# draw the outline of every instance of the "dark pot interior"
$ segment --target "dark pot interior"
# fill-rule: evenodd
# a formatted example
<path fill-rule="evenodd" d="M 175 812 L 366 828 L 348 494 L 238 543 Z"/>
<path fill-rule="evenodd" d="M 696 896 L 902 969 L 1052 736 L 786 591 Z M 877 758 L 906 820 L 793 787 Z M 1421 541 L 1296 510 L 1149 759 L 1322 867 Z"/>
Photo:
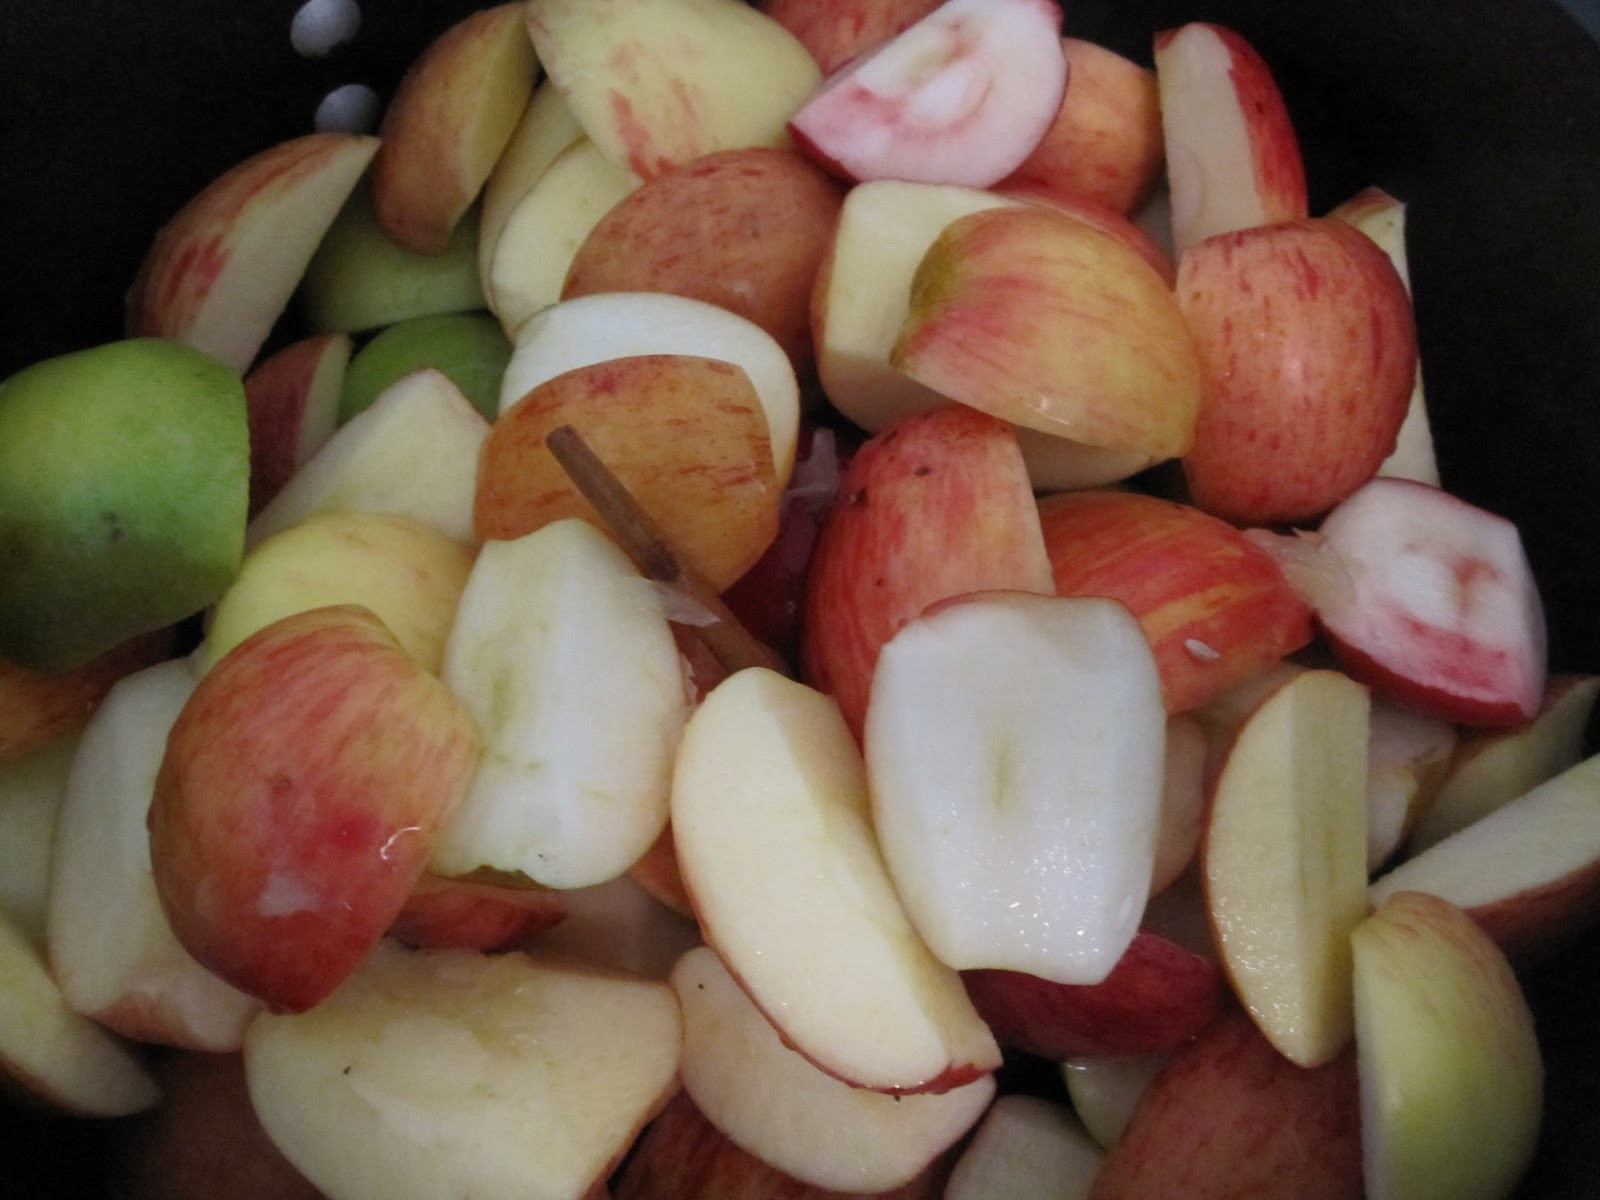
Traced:
<path fill-rule="evenodd" d="M 1547 0 L 1355 0 L 1312 6 L 1241 0 L 1074 0 L 1068 29 L 1148 62 L 1151 31 L 1191 19 L 1217 20 L 1244 31 L 1275 68 L 1302 136 L 1316 211 L 1376 183 L 1410 202 L 1411 263 L 1439 455 L 1447 487 L 1518 521 L 1548 604 L 1553 665 L 1562 670 L 1600 671 L 1600 626 L 1590 614 L 1600 575 L 1593 549 L 1600 535 L 1600 300 L 1600 49 L 1571 17 Z M 122 295 L 155 228 L 205 182 L 245 155 L 308 129 L 317 100 L 336 84 L 364 81 L 384 96 L 424 40 L 476 5 L 456 0 L 424 6 L 369 4 L 358 39 L 322 60 L 301 59 L 287 42 L 294 1 L 221 4 L 199 0 L 128 6 L 62 0 L 0 6 L 0 273 L 12 298 L 0 326 L 0 376 L 34 359 L 118 336 Z M 1600 1177 L 1600 1031 L 1590 1018 L 1595 936 L 1528 976 L 1549 1065 L 1549 1104 L 1541 1157 L 1519 1196 L 1561 1197 L 1595 1194 Z M 102 1128 L 7 1114 L 7 1196 L 84 1196 L 99 1193 Z"/>

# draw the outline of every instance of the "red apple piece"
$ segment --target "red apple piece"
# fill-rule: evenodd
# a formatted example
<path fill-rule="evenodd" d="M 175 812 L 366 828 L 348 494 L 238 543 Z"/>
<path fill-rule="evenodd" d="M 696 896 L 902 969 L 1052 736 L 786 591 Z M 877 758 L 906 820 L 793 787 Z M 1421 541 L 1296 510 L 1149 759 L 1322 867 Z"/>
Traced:
<path fill-rule="evenodd" d="M 258 363 L 244 379 L 251 449 L 250 514 L 255 515 L 334 432 L 346 368 L 353 348 L 349 336 L 342 334 L 322 334 L 292 343 Z"/>
<path fill-rule="evenodd" d="M 1058 112 L 1067 83 L 1067 62 L 1060 45 L 1061 9 L 1045 0 L 949 0 L 887 42 L 853 60 L 829 77 L 789 122 L 790 133 L 819 161 L 851 181 L 888 178 L 986 188 L 1012 172 L 1038 144 Z"/>
<path fill-rule="evenodd" d="M 758 7 L 790 32 L 810 51 L 823 75 L 830 75 L 854 58 L 885 43 L 937 8 L 941 0 L 766 0 Z"/>

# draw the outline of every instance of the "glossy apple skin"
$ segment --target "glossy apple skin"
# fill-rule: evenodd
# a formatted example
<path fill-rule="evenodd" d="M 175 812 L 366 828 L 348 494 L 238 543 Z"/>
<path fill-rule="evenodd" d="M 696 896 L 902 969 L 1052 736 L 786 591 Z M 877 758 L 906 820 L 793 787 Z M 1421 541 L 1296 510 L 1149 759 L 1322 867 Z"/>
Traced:
<path fill-rule="evenodd" d="M 1218 234 L 1180 253 L 1176 295 L 1201 357 L 1206 390 L 1184 472 L 1195 505 L 1232 522 L 1259 524 L 1302 522 L 1318 517 L 1368 481 L 1392 450 L 1409 403 L 1417 358 L 1415 325 L 1409 294 L 1387 255 L 1362 233 L 1334 218 L 1316 218 Z"/>
<path fill-rule="evenodd" d="M 178 939 L 200 963 L 279 1012 L 303 1011 L 329 994 L 382 938 L 423 872 L 437 827 L 464 795 L 478 752 L 477 732 L 460 701 L 404 651 L 368 609 L 338 606 L 301 612 L 271 624 L 226 654 L 200 682 L 170 733 L 148 818 L 152 866 L 159 896 Z"/>
<path fill-rule="evenodd" d="M 790 31 L 811 53 L 823 75 L 830 75 L 855 57 L 884 43 L 938 7 L 941 0 L 767 0 L 759 6 L 766 14 Z"/>

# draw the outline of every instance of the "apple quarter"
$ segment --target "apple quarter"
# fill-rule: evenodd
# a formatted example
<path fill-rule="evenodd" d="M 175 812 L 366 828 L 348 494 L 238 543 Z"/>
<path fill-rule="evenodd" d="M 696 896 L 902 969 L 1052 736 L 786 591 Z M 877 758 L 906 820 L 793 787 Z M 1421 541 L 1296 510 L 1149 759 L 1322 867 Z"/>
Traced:
<path fill-rule="evenodd" d="M 956 969 L 993 968 L 1016 970 L 1066 984 L 1097 984 L 1112 970 L 1134 937 L 1148 896 L 1164 789 L 1166 716 L 1154 657 L 1137 621 L 1115 600 L 992 593 L 949 603 L 907 624 L 883 647 L 874 675 L 863 736 L 875 825 L 892 878 L 919 932 L 940 959 Z"/>

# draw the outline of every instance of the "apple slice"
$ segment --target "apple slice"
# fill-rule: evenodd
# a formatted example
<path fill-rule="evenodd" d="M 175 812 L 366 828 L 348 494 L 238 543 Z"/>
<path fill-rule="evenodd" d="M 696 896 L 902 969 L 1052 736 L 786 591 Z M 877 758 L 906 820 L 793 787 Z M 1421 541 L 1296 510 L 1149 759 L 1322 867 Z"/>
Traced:
<path fill-rule="evenodd" d="M 642 180 L 716 150 L 781 142 L 785 124 L 816 87 L 821 75 L 805 46 L 774 20 L 738 0 L 666 0 L 645 5 L 628 0 L 532 0 L 526 5 L 527 27 L 542 64 L 585 131 L 607 157 Z"/>
<path fill-rule="evenodd" d="M 1065 1106 L 1034 1096 L 1017 1093 L 997 1097 L 953 1168 L 943 1200 L 1082 1200 L 1086 1195 L 1103 1162 L 1103 1152 Z"/>
<path fill-rule="evenodd" d="M 1587 729 L 1600 693 L 1600 675 L 1570 674 L 1549 675 L 1539 710 L 1528 723 L 1503 730 L 1470 730 L 1460 738 L 1441 782 L 1420 813 L 1407 839 L 1407 853 L 1418 853 L 1581 761 Z"/>
<path fill-rule="evenodd" d="M 996 1092 L 993 1077 L 986 1074 L 940 1094 L 892 1095 L 854 1087 L 822 1072 L 786 1044 L 710 947 L 688 950 L 669 977 L 684 1013 L 684 1047 L 681 1071 L 685 1090 L 708 1120 L 747 1152 L 801 1182 L 832 1192 L 875 1194 L 903 1186 L 915 1178 L 978 1121 Z M 864 1014 L 875 1037 L 895 1037 L 894 1017 L 886 1011 L 874 1016 Z"/>
<path fill-rule="evenodd" d="M 1325 549 L 1335 557 L 1344 579 L 1310 598 L 1341 665 L 1381 694 L 1454 723 L 1488 726 L 1516 725 L 1531 719 L 1540 706 L 1546 684 L 1546 627 L 1540 595 L 1514 524 L 1439 489 L 1406 479 L 1374 478 L 1332 512 L 1318 529 Z"/>
<path fill-rule="evenodd" d="M 420 253 L 435 254 L 446 248 L 453 230 L 476 198 L 528 104 L 538 66 L 519 3 L 506 3 L 474 12 L 438 36 L 407 70 L 389 103 L 380 130 L 381 144 L 372 164 L 371 190 L 379 224 L 396 243 Z"/>
<path fill-rule="evenodd" d="M 61 671 L 37 670 L 0 658 L 0 765 L 22 759 L 80 729 L 109 690 L 121 678 L 170 656 L 176 645 L 175 629 L 164 627 L 119 643 L 79 668 Z"/>
<path fill-rule="evenodd" d="M 1309 670 L 1294 676 L 1269 696 L 1241 725 L 1214 785 L 1202 857 L 1207 902 L 1224 965 L 1243 1004 L 1276 1049 L 1302 1068 L 1331 1061 L 1347 1044 L 1351 1034 L 1349 933 L 1366 912 L 1366 796 L 1369 702 L 1365 688 L 1335 671 Z"/>
<path fill-rule="evenodd" d="M 408 655 L 370 610 L 339 605 L 286 616 L 239 644 L 199 682 L 168 737 L 149 814 L 149 851 L 158 893 L 177 938 L 205 967 L 281 1012 L 309 1008 L 333 991 L 382 937 L 422 873 L 439 825 L 465 794 L 480 748 L 472 717 L 452 692 Z"/>
<path fill-rule="evenodd" d="M 74 1116 L 119 1117 L 150 1108 L 160 1101 L 160 1089 L 141 1060 L 113 1033 L 67 1006 L 39 951 L 9 917 L 0 912 L 0 975 L 7 983 L 0 991 L 0 1078 L 31 1101 Z"/>
<path fill-rule="evenodd" d="M 938 7 L 939 0 L 764 0 L 760 9 L 797 37 L 812 55 L 824 77 L 832 74 L 851 60 L 884 44 Z"/>
<path fill-rule="evenodd" d="M 485 748 L 465 799 L 446 822 L 432 851 L 431 870 L 447 876 L 465 876 L 486 868 L 559 888 L 588 887 L 619 876 L 652 845 L 667 821 L 672 757 L 685 717 L 685 690 L 678 654 L 661 601 L 623 552 L 593 526 L 578 519 L 561 519 L 519 538 L 489 541 L 481 551 L 455 617 L 442 675 L 475 721 Z"/>
<path fill-rule="evenodd" d="M 634 355 L 576 368 L 542 382 L 496 420 L 482 448 L 474 507 L 474 527 L 481 540 L 516 538 L 556 519 L 579 518 L 601 524 L 601 515 L 545 443 L 551 432 L 570 425 L 663 531 L 668 545 L 717 592 L 728 587 L 756 562 L 777 535 L 784 479 L 776 477 L 765 411 L 749 377 L 734 363 L 684 354 Z"/>
<path fill-rule="evenodd" d="M 1049 595 L 1053 589 L 1035 501 L 1011 426 L 963 405 L 949 404 L 902 420 L 866 442 L 852 456 L 813 553 L 805 601 L 801 655 L 805 679 L 836 698 L 848 725 L 859 733 L 865 716 L 872 675 L 881 647 L 902 626 L 937 601 L 978 591 L 1017 590 Z"/>
<path fill-rule="evenodd" d="M 1104 1149 L 1111 1147 L 1121 1135 L 1146 1089 L 1169 1057 L 1166 1053 L 1126 1056 L 1086 1056 L 1061 1062 L 1062 1079 L 1076 1115 L 1092 1138 Z"/>
<path fill-rule="evenodd" d="M 1039 143 L 1060 109 L 1067 82 L 1068 66 L 1060 44 L 1062 14 L 1059 6 L 1042 0 L 949 0 L 882 45 L 861 55 L 828 77 L 789 122 L 789 130 L 812 156 L 852 182 L 886 178 L 986 188 L 1013 172 Z"/>
<path fill-rule="evenodd" d="M 388 937 L 409 947 L 432 949 L 461 949 L 494 952 L 510 949 L 566 920 L 567 908 L 562 892 L 535 886 L 504 886 L 425 874 L 417 881 L 388 931 Z"/>
<path fill-rule="evenodd" d="M 978 1079 L 1000 1064 L 1000 1052 L 953 970 L 939 962 L 918 937 L 889 879 L 870 826 L 866 778 L 860 752 L 832 699 L 763 668 L 749 668 L 731 675 L 709 693 L 687 723 L 675 766 L 670 812 L 680 868 L 707 940 L 788 1043 L 822 1070 L 862 1087 L 889 1092 L 941 1091 Z"/>
<path fill-rule="evenodd" d="M 598 221 L 637 187 L 636 179 L 612 161 L 588 137 L 581 137 L 561 151 L 532 185 L 508 210 L 482 276 L 488 307 L 513 339 L 529 318 L 562 298 L 563 284 L 576 254 Z"/>
<path fill-rule="evenodd" d="M 1065 37 L 1061 42 L 1068 66 L 1068 86 L 1056 117 L 1030 155 L 997 186 L 1002 190 L 1033 187 L 1090 198 L 1124 214 L 1140 210 L 1161 177 L 1165 152 L 1159 90 L 1152 70 L 1104 46 L 1081 38 Z"/>
<path fill-rule="evenodd" d="M 185 204 L 158 234 L 128 295 L 127 328 L 130 336 L 174 338 L 213 355 L 241 372 L 248 368 L 295 291 L 312 256 L 378 149 L 378 138 L 337 133 L 320 133 L 302 136 L 264 151 L 227 171 Z"/>
<path fill-rule="evenodd" d="M 1137 622 L 1115 601 L 993 592 L 944 602 L 901 627 L 883 646 L 872 679 L 863 739 L 875 830 L 894 885 L 922 939 L 941 961 L 959 970 L 1000 967 L 1064 984 L 1097 984 L 1111 974 L 1132 941 L 1149 891 L 1164 780 L 1165 717 L 1155 665 Z"/>
<path fill-rule="evenodd" d="M 281 617 L 332 604 L 359 604 L 371 610 L 424 669 L 437 675 L 457 605 L 474 561 L 472 551 L 459 541 L 415 519 L 383 513 L 330 511 L 312 514 L 255 545 L 246 556 L 238 576 L 210 612 L 205 638 L 190 664 L 202 674 L 245 639 Z"/>
<path fill-rule="evenodd" d="M 541 79 L 484 185 L 479 206 L 477 264 L 480 281 L 487 278 L 492 256 L 510 213 L 561 152 L 585 136 L 582 129 L 560 92 L 548 79 Z"/>
<path fill-rule="evenodd" d="M 1367 187 L 1336 206 L 1328 215 L 1347 222 L 1367 235 L 1386 253 L 1409 290 L 1410 282 L 1406 235 L 1406 204 L 1379 187 Z M 1421 367 L 1419 362 L 1405 419 L 1397 436 L 1395 448 L 1379 467 L 1378 474 L 1406 478 L 1437 486 L 1440 480 Z"/>
<path fill-rule="evenodd" d="M 1283 1057 L 1243 1013 L 1230 1009 L 1172 1056 L 1145 1089 L 1122 1135 L 1109 1146 L 1105 1163 L 1089 1194 L 1089 1200 L 1143 1200 L 1157 1196 L 1181 1196 L 1188 1200 L 1232 1200 L 1237 1197 L 1294 1197 L 1298 1200 L 1363 1200 L 1360 1110 L 1355 1051 L 1351 1048 L 1324 1065 L 1307 1069 Z"/>
<path fill-rule="evenodd" d="M 129 1038 L 208 1051 L 238 1050 L 245 1025 L 261 1005 L 196 963 L 177 940 L 162 909 L 153 878 L 146 822 L 169 731 L 194 689 L 196 681 L 185 660 L 170 660 L 120 680 L 82 734 L 57 815 L 50 869 L 48 955 L 51 972 L 70 1006 Z"/>
<path fill-rule="evenodd" d="M 247 535 L 252 545 L 314 513 L 329 511 L 379 512 L 412 517 L 463 543 L 473 544 L 472 503 L 476 488 L 479 453 L 489 424 L 442 371 L 427 369 L 409 374 L 387 389 L 369 408 L 343 425 L 250 522 Z"/>
<path fill-rule="evenodd" d="M 1039 501 L 1040 522 L 1051 561 L 1056 593 L 1065 596 L 1104 596 L 1121 601 L 1140 622 L 1155 655 L 1169 712 L 1194 710 L 1309 643 L 1314 633 L 1310 610 L 1272 556 L 1226 522 L 1189 506 L 1132 491 L 1091 490 L 1047 496 Z"/>
<path fill-rule="evenodd" d="M 1202 372 L 1189 329 L 1166 281 L 1137 253 L 1116 237 L 1049 207 L 1030 205 L 987 209 L 953 220 L 930 245 L 912 280 L 909 314 L 889 354 L 890 364 L 943 395 L 1031 429 L 1110 450 L 1138 453 L 1151 462 L 1180 455 L 1190 448 L 1201 398 Z"/>
<path fill-rule="evenodd" d="M 449 1195 L 495 1200 L 585 1196 L 622 1156 L 640 1128 L 673 1092 L 681 1046 L 681 1021 L 672 992 L 664 983 L 642 980 L 579 962 L 515 953 L 489 956 L 467 951 L 408 951 L 384 942 L 341 989 L 309 1013 L 260 1016 L 248 1030 L 244 1060 L 250 1097 L 268 1135 L 303 1174 L 330 1196 L 381 1196 L 394 1200 L 432 1200 Z"/>
<path fill-rule="evenodd" d="M 292 343 L 259 362 L 244 379 L 250 444 L 250 512 L 253 517 L 285 485 L 291 476 L 322 447 L 335 430 L 346 368 L 351 360 L 352 341 L 344 334 L 321 334 Z"/>
<path fill-rule="evenodd" d="M 1532 1015 L 1506 958 L 1464 912 L 1435 896 L 1402 890 L 1389 898 L 1352 933 L 1364 1170 L 1368 1197 L 1379 1200 L 1432 1196 L 1492 1199 L 1509 1195 L 1533 1158 L 1543 1106 L 1543 1070 Z"/>
<path fill-rule="evenodd" d="M 793 366 L 775 339 L 754 322 L 707 302 L 663 293 L 628 292 L 599 294 L 565 300 L 539 312 L 517 331 L 514 352 L 501 384 L 500 413 L 504 413 L 535 387 L 565 372 L 615 359 L 644 355 L 689 355 L 733 363 L 742 369 L 753 386 L 766 419 L 775 478 L 786 482 L 794 466 L 800 421 L 799 389 Z"/>
<path fill-rule="evenodd" d="M 1213 235 L 1276 222 L 1300 220 L 1309 215 L 1305 171 L 1294 127 L 1270 68 L 1255 48 L 1235 31 L 1216 24 L 1195 22 L 1158 33 L 1153 46 L 1170 194 L 1173 242 L 1179 252 Z"/>
<path fill-rule="evenodd" d="M 1184 1043 L 1212 1020 L 1221 1009 L 1227 988 L 1217 964 L 1159 935 L 1141 929 L 1110 973 L 1099 983 L 1084 985 L 1063 984 L 1015 971 L 982 969 L 963 971 L 963 981 L 971 998 L 1003 1047 L 1058 1061 L 1083 1056 L 1116 1057 L 1166 1052 Z"/>
<path fill-rule="evenodd" d="M 489 314 L 481 312 L 456 312 L 413 317 L 393 323 L 366 341 L 350 360 L 339 399 L 339 419 L 342 424 L 367 409 L 384 391 L 415 371 L 433 368 L 444 374 L 489 421 L 497 414 L 500 384 L 513 347 L 497 321 Z"/>
<path fill-rule="evenodd" d="M 50 857 L 56 821 L 80 734 L 75 731 L 0 764 L 0 911 L 42 951 L 46 946 L 50 880 Z"/>
<path fill-rule="evenodd" d="M 608 291 L 658 291 L 690 296 L 731 310 L 757 323 L 782 345 L 800 375 L 811 372 L 810 300 L 817 267 L 832 238 L 844 196 L 841 186 L 795 150 L 773 147 L 749 147 L 716 152 L 658 175 L 618 202 L 594 225 L 572 259 L 561 292 L 562 298 Z"/>
<path fill-rule="evenodd" d="M 1196 506 L 1239 524 L 1293 523 L 1317 518 L 1368 480 L 1392 450 L 1409 402 L 1416 366 L 1415 322 L 1409 294 L 1388 257 L 1367 236 L 1340 220 L 1320 218 L 1252 227 L 1214 236 L 1190 246 L 1179 257 L 1176 295 L 1201 358 L 1206 394 L 1183 470 Z"/>
<path fill-rule="evenodd" d="M 1367 862 L 1369 873 L 1378 870 L 1406 840 L 1419 814 L 1431 806 L 1457 744 L 1457 727 L 1436 716 L 1431 716 L 1377 697 L 1372 701 L 1368 757 L 1367 806 Z"/>
<path fill-rule="evenodd" d="M 1421 891 L 1436 895 L 1465 910 L 1513 957 L 1530 958 L 1566 941 L 1587 926 L 1600 909 L 1600 758 L 1588 758 L 1402 862 L 1373 882 L 1369 894 L 1376 905 L 1400 891 Z"/>

